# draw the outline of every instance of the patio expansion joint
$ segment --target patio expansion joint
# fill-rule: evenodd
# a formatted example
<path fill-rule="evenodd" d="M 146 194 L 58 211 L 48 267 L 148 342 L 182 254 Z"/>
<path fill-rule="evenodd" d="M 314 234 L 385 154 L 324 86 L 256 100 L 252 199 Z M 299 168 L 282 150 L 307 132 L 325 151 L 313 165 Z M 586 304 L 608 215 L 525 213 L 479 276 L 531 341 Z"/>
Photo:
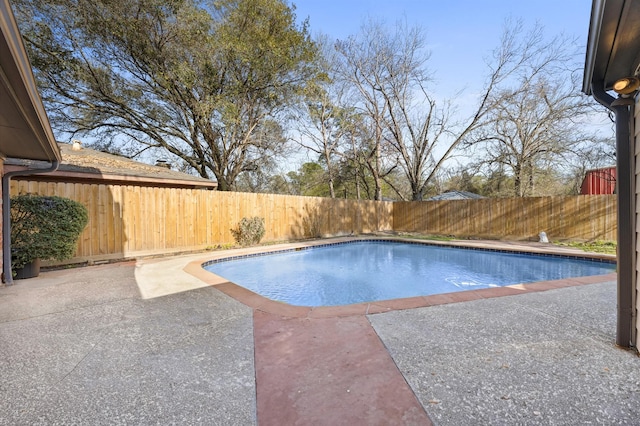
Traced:
<path fill-rule="evenodd" d="M 120 302 L 132 300 L 136 300 L 136 297 L 126 297 L 124 298 L 117 299 L 106 301 L 101 303 L 97 303 L 86 306 L 80 306 L 67 309 L 53 311 L 40 314 L 10 319 L 11 320 L 0 320 L 0 324 L 8 324 L 28 320 L 48 317 L 70 312 L 86 310 L 87 309 L 91 309 L 95 307 L 109 305 Z"/>
<path fill-rule="evenodd" d="M 68 372 L 55 383 L 56 386 L 62 383 L 63 382 L 78 369 L 79 366 L 84 363 L 84 362 L 94 350 L 95 349 L 97 345 L 95 343 L 91 343 L 91 347 L 90 348 L 86 353 Z"/>

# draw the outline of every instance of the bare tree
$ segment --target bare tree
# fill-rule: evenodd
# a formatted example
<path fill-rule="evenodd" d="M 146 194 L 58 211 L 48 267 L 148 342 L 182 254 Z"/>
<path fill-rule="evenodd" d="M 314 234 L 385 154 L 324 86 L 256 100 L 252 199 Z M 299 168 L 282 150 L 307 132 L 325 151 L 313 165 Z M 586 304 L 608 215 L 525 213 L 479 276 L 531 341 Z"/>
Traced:
<path fill-rule="evenodd" d="M 384 74 L 383 65 L 380 61 L 381 48 L 375 44 L 379 41 L 375 34 L 382 30 L 379 24 L 372 24 L 368 26 L 363 26 L 362 33 L 359 37 L 351 37 L 345 41 L 337 41 L 335 47 L 342 57 L 337 73 L 342 82 L 353 87 L 355 107 L 361 110 L 359 116 L 361 125 L 369 127 L 369 135 L 368 152 L 366 156 L 368 165 L 374 180 L 375 190 L 374 200 L 382 200 L 382 178 L 395 168 L 395 164 L 385 168 L 383 157 L 383 145 L 385 141 L 385 119 L 388 113 L 388 107 L 380 91 L 376 79 L 377 75 Z"/>
<path fill-rule="evenodd" d="M 368 117 L 374 133 L 373 140 L 377 161 L 387 148 L 387 158 L 397 160 L 410 184 L 412 200 L 421 200 L 428 185 L 433 183 L 439 171 L 463 141 L 467 140 L 469 135 L 484 127 L 494 119 L 490 114 L 498 99 L 495 94 L 499 87 L 543 51 L 544 47 L 535 39 L 522 38 L 522 27 L 519 23 L 506 27 L 499 48 L 495 50 L 489 64 L 487 80 L 477 100 L 475 111 L 466 119 L 454 122 L 452 118 L 454 109 L 450 100 L 439 104 L 429 90 L 430 75 L 428 65 L 430 54 L 425 49 L 426 42 L 422 30 L 418 27 L 409 28 L 401 23 L 397 24 L 394 32 L 388 32 L 381 22 L 369 22 L 364 25 L 359 35 L 337 43 L 337 49 L 343 56 L 342 77 L 352 84 L 359 97 L 357 105 Z"/>
<path fill-rule="evenodd" d="M 571 166 L 571 170 L 569 176 L 569 187 L 567 192 L 571 194 L 579 194 L 581 190 L 581 186 L 586 174 L 587 170 L 608 167 L 616 164 L 615 141 L 614 137 L 602 137 L 591 142 L 582 144 L 573 152 L 574 156 Z M 615 182 L 615 176 L 605 174 L 605 179 Z"/>
<path fill-rule="evenodd" d="M 435 100 L 430 97 L 426 90 L 426 83 L 430 80 L 426 65 L 430 55 L 424 49 L 424 38 L 420 29 L 416 27 L 410 29 L 398 24 L 394 34 L 388 33 L 380 22 L 370 22 L 362 28 L 361 39 L 353 38 L 337 45 L 343 54 L 353 76 L 351 80 L 357 87 L 370 118 L 377 130 L 376 134 L 378 142 L 376 148 L 378 155 L 391 147 L 389 153 L 397 157 L 410 185 L 413 200 L 420 200 L 426 184 L 424 177 L 429 162 L 433 160 L 432 151 L 435 145 L 428 142 L 438 138 L 444 131 L 444 119 L 441 111 L 436 108 Z"/>
<path fill-rule="evenodd" d="M 346 168 L 352 172 L 356 199 L 361 199 L 365 193 L 367 198 L 372 199 L 382 199 L 382 189 L 380 177 L 386 175 L 380 170 L 379 147 L 375 142 L 375 135 L 371 136 L 370 127 L 366 125 L 367 117 L 352 108 L 347 119 L 342 123 L 345 127 L 345 148 L 342 153 L 343 162 L 346 164 Z M 374 185 L 369 185 L 371 180 Z"/>
<path fill-rule="evenodd" d="M 341 144 L 348 127 L 348 111 L 343 107 L 344 103 L 343 85 L 335 80 L 334 72 L 337 60 L 335 50 L 328 40 L 327 36 L 322 35 L 317 38 L 316 42 L 320 54 L 317 62 L 319 71 L 322 77 L 309 84 L 305 92 L 305 100 L 296 108 L 294 118 L 297 135 L 293 138 L 298 144 L 307 150 L 313 152 L 325 166 L 330 198 L 336 198 L 335 183 L 337 171 L 337 163 L 340 159 L 341 153 Z"/>
<path fill-rule="evenodd" d="M 534 54 L 522 61 L 512 74 L 490 97 L 491 108 L 487 113 L 487 122 L 470 134 L 465 141 L 467 147 L 475 145 L 485 167 L 492 170 L 506 170 L 513 176 L 513 195 L 521 197 L 536 194 L 537 177 L 543 177 L 552 168 L 568 167 L 571 156 L 580 150 L 585 143 L 593 141 L 595 136 L 586 129 L 582 118 L 592 112 L 589 101 L 578 89 L 579 71 L 580 67 L 577 61 L 577 50 L 573 42 L 561 36 L 545 39 L 542 28 L 537 26 L 525 36 L 526 45 Z M 513 28 L 517 30 L 514 35 L 523 33 L 520 25 Z M 503 45 L 512 43 L 511 39 L 503 39 Z"/>

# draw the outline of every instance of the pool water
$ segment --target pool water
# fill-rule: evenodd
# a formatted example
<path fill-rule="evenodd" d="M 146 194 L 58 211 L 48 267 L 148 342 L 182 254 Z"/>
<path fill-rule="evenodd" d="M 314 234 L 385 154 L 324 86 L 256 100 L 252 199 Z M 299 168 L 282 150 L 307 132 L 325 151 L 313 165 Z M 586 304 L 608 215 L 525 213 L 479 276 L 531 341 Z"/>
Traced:
<path fill-rule="evenodd" d="M 216 261 L 205 265 L 205 269 L 267 298 L 299 306 L 333 306 L 436 294 L 574 277 L 608 274 L 615 271 L 615 264 L 581 259 L 488 251 L 396 242 L 367 241 L 335 244 L 297 251 L 290 251 L 231 260 Z"/>

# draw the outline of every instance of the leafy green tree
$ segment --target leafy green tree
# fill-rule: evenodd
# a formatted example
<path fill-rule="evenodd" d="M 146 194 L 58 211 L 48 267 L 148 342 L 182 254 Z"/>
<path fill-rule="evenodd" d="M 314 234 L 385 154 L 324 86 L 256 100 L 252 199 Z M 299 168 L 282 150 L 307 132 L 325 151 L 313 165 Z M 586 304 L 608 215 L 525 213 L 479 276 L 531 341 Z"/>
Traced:
<path fill-rule="evenodd" d="M 129 142 L 142 147 L 156 149 L 181 159 L 204 178 L 216 177 L 220 190 L 231 190 L 240 173 L 253 173 L 264 161 L 281 155 L 286 144 L 278 118 L 301 94 L 308 82 L 314 79 L 316 50 L 305 25 L 297 26 L 294 12 L 284 0 L 221 0 L 209 3 L 192 0 L 15 0 L 16 12 L 52 122 L 58 133 L 87 134 L 95 138 Z"/>
<path fill-rule="evenodd" d="M 469 170 L 469 165 L 461 166 L 456 170 L 451 170 L 443 183 L 444 191 L 452 190 L 456 190 L 469 192 L 484 195 L 484 187 L 486 183 L 486 179 L 483 175 L 476 174 L 473 170 Z"/>
<path fill-rule="evenodd" d="M 302 165 L 298 171 L 293 171 L 288 173 L 288 177 L 290 181 L 295 195 L 311 196 L 326 197 L 330 197 L 329 189 L 325 182 L 326 182 L 326 171 L 321 164 L 314 162 L 307 162 Z"/>

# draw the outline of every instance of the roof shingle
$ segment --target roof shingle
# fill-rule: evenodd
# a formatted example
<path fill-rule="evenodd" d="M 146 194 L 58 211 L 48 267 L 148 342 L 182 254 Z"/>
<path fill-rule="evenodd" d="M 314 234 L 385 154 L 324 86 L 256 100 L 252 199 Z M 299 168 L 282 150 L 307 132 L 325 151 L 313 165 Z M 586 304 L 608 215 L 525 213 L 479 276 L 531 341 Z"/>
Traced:
<path fill-rule="evenodd" d="M 101 179 L 113 181 L 130 181 L 163 183 L 167 185 L 175 184 L 179 186 L 216 187 L 217 182 L 166 168 L 166 167 L 151 165 L 132 160 L 128 158 L 99 151 L 88 148 L 82 148 L 78 150 L 73 150 L 70 144 L 59 143 L 62 159 L 57 172 L 47 175 L 51 177 L 64 177 L 78 179 Z M 29 167 L 39 167 L 40 162 L 36 161 L 11 158 L 7 158 L 4 166 Z M 40 176 L 45 179 L 45 174 Z"/>

